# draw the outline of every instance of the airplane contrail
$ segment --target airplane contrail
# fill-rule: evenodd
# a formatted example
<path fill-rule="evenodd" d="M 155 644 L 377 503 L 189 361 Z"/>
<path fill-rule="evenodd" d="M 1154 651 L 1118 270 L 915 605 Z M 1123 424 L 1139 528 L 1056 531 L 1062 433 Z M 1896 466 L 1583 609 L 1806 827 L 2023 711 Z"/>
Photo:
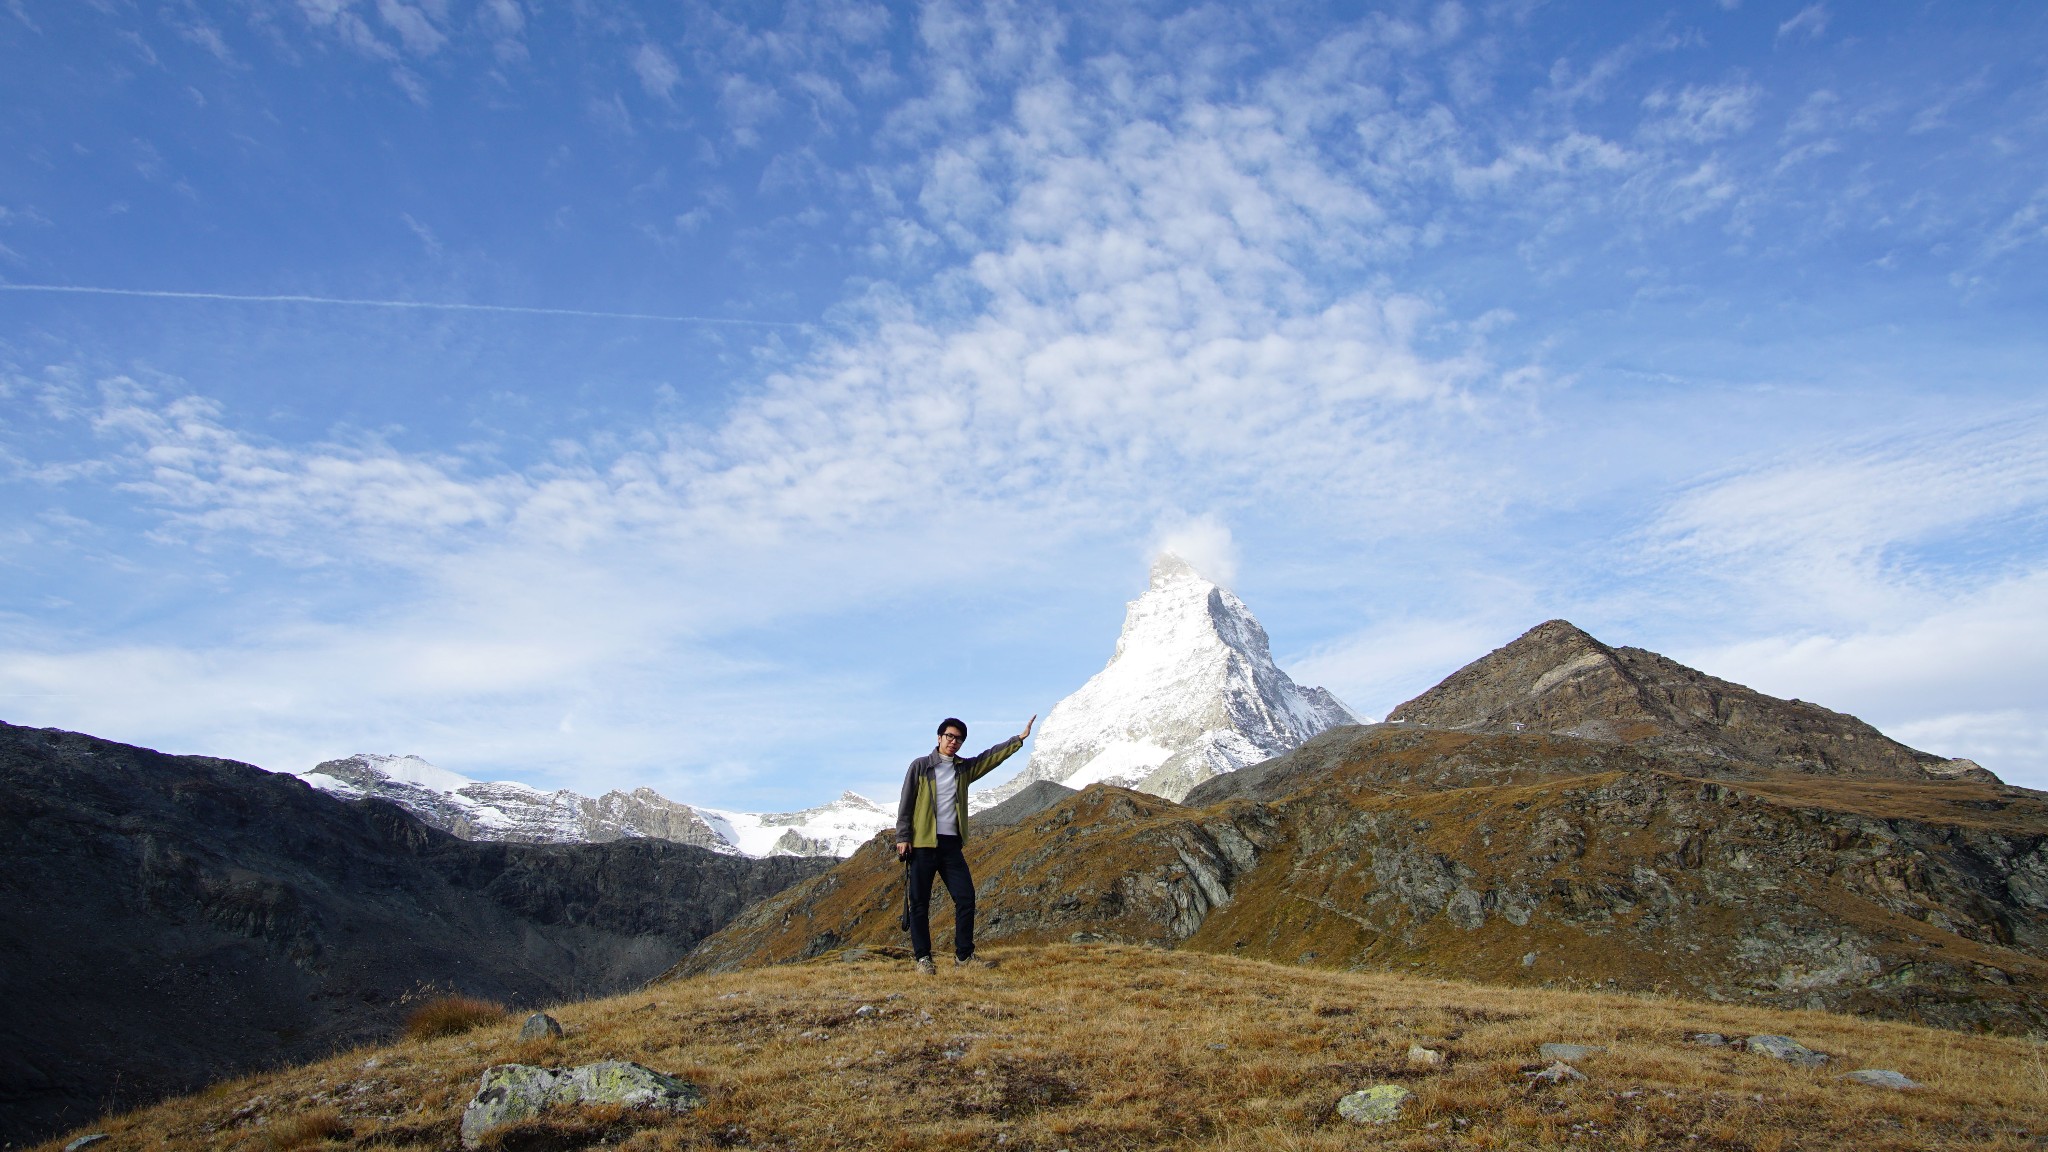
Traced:
<path fill-rule="evenodd" d="M 522 306 L 417 301 L 340 298 L 296 294 L 262 295 L 33 284 L 0 284 L 0 291 L 29 292 L 257 303 L 300 303 L 411 310 L 451 311 L 533 315 L 778 328 L 802 328 L 808 325 L 791 322 L 696 316 L 681 316 Z"/>

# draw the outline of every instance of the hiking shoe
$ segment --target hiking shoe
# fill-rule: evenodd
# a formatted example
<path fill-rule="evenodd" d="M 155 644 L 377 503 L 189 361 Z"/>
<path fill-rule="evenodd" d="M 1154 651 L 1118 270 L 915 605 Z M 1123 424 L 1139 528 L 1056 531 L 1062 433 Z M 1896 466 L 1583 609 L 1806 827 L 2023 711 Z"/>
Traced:
<path fill-rule="evenodd" d="M 955 964 L 956 968 L 975 968 L 992 969 L 997 967 L 999 962 L 995 960 L 981 958 L 977 956 L 971 955 L 963 958 L 956 958 Z"/>
<path fill-rule="evenodd" d="M 919 974 L 924 975 L 935 975 L 937 970 L 934 961 L 929 957 L 916 959 L 916 967 Z"/>

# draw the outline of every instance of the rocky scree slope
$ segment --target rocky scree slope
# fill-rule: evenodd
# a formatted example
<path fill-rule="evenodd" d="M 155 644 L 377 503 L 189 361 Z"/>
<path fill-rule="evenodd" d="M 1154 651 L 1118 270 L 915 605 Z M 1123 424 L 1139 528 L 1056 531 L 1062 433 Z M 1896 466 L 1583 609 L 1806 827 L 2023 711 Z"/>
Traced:
<path fill-rule="evenodd" d="M 1824 1008 L 1949 1026 L 2048 1036 L 2048 797 L 1892 743 L 1854 719 L 1712 682 L 1760 716 L 1791 714 L 1809 728 L 1773 735 L 1756 724 L 1724 742 L 1696 728 L 1680 743 L 1655 724 L 1599 731 L 1642 737 L 1641 744 L 1529 730 L 1444 730 L 1407 722 L 1331 729 L 1277 760 L 1209 781 L 1180 804 L 1120 788 L 1093 786 L 1010 829 L 994 829 L 969 845 L 986 941 L 1114 940 L 1344 968 L 1385 968 L 1498 983 L 1612 987 L 1788 1007 Z M 879 840 L 834 870 L 773 897 L 697 947 L 677 975 L 796 960 L 852 944 L 896 944 L 901 870 Z M 1488 686 L 1503 698 L 1574 683 L 1534 661 L 1520 688 Z M 1849 762 L 1848 745 L 1871 749 L 1859 775 L 1822 774 L 1814 766 Z M 1766 748 L 1788 763 L 1736 760 L 1728 748 Z"/>
<path fill-rule="evenodd" d="M 467 842 L 430 828 L 391 803 L 340 801 L 287 776 L 222 759 L 169 755 L 70 732 L 0 726 L 0 1015 L 0 1143 L 22 1141 L 96 1114 L 254 1068 L 316 1057 L 337 1047 L 386 1037 L 428 991 L 458 992 L 517 1005 L 546 1003 L 631 987 L 655 974 L 746 905 L 819 871 L 823 863 L 797 859 L 747 860 L 653 839 L 569 847 Z"/>
<path fill-rule="evenodd" d="M 1001 803 L 1036 781 L 1048 781 L 1074 788 L 1109 782 L 1176 800 L 1200 782 L 1285 752 L 1319 731 L 1359 719 L 1325 689 L 1299 686 L 1273 662 L 1266 632 L 1242 601 L 1172 554 L 1162 554 L 1152 565 L 1148 589 L 1128 606 L 1125 621 L 1109 663 L 1077 691 L 1058 702 L 1045 718 L 1026 767 L 1007 783 L 973 796 L 976 809 Z"/>

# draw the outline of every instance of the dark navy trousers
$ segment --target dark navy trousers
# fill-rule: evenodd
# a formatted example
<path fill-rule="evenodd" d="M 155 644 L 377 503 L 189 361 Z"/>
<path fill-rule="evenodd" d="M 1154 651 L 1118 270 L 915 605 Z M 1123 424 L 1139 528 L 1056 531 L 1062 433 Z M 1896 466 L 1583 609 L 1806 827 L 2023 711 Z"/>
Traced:
<path fill-rule="evenodd" d="M 932 952 L 929 911 L 934 876 L 942 880 L 955 908 L 955 953 L 958 958 L 965 959 L 974 953 L 975 892 L 973 880 L 962 849 L 961 836 L 940 834 L 937 848 L 912 848 L 907 871 L 911 943 L 915 958 L 927 958 Z"/>

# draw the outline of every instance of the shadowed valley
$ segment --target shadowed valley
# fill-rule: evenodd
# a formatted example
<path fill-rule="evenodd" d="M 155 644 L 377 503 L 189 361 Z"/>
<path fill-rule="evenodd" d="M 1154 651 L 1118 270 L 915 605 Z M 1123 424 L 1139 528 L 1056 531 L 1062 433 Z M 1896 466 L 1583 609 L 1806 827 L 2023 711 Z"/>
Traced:
<path fill-rule="evenodd" d="M 240 1072 L 315 1058 L 341 1047 L 387 1038 L 426 994 L 460 993 L 515 1005 L 552 1003 L 612 992 L 644 982 L 748 904 L 820 870 L 821 862 L 793 858 L 745 859 L 658 840 L 634 839 L 599 845 L 536 845 L 459 841 L 385 801 L 342 802 L 288 776 L 217 758 L 169 755 L 73 733 L 0 725 L 0 1001 L 0 1144 Z"/>

